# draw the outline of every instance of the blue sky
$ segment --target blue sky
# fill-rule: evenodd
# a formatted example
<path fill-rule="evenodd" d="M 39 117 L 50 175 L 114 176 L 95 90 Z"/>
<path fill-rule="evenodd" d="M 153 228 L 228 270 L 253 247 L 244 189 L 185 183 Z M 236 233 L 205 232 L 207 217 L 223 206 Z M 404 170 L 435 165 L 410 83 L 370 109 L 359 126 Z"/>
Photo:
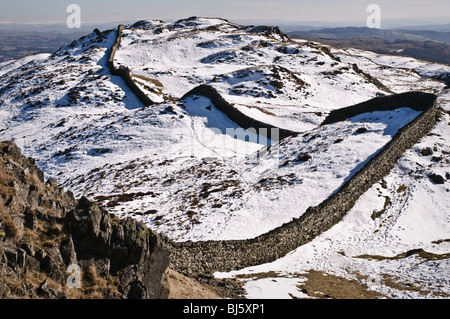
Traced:
<path fill-rule="evenodd" d="M 64 23 L 68 15 L 65 8 L 72 3 L 80 5 L 82 16 L 82 23 L 90 23 L 120 21 L 136 21 L 142 19 L 160 19 L 165 20 L 178 19 L 193 16 L 208 16 L 221 17 L 231 20 L 247 20 L 251 19 L 298 22 L 317 21 L 365 21 L 369 15 L 366 11 L 367 6 L 372 3 L 380 5 L 382 12 L 382 18 L 388 19 L 401 18 L 426 18 L 430 21 L 437 20 L 441 22 L 447 17 L 450 24 L 450 0 L 340 0 L 280 0 L 276 1 L 258 0 L 211 0 L 207 1 L 203 0 L 184 1 L 180 0 L 120 0 L 90 0 L 0 0 L 0 23 Z"/>

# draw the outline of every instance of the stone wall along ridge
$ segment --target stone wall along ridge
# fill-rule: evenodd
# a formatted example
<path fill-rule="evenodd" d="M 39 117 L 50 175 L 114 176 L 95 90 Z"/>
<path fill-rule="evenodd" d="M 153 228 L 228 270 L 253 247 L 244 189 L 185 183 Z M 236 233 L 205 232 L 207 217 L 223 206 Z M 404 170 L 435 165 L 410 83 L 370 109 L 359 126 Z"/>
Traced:
<path fill-rule="evenodd" d="M 310 207 L 299 217 L 266 233 L 251 239 L 193 242 L 175 242 L 166 237 L 161 236 L 166 246 L 171 249 L 170 264 L 172 268 L 184 274 L 195 277 L 210 276 L 217 271 L 230 271 L 275 261 L 298 247 L 307 243 L 339 222 L 365 192 L 375 183 L 381 180 L 393 167 L 406 150 L 414 145 L 435 126 L 437 113 L 436 95 L 422 92 L 406 92 L 377 98 L 351 106 L 332 111 L 321 125 L 326 125 L 344 120 L 362 113 L 391 110 L 406 107 L 422 112 L 417 118 L 399 130 L 395 136 L 357 172 L 349 179 L 331 196 L 317 206 Z M 275 127 L 246 116 L 223 98 L 216 89 L 208 85 L 200 85 L 184 95 L 181 100 L 191 96 L 200 95 L 209 98 L 213 104 L 233 121 L 244 128 L 266 128 L 269 133 Z M 154 104 L 137 86 L 132 79 L 129 69 L 122 66 L 115 69 L 114 56 L 119 47 L 123 25 L 118 28 L 117 40 L 111 49 L 111 53 L 108 63 L 112 74 L 121 76 L 133 92 L 143 101 L 144 105 Z M 296 134 L 296 132 L 278 128 L 280 140 Z"/>
<path fill-rule="evenodd" d="M 308 208 L 301 216 L 269 232 L 254 238 L 245 240 L 236 240 L 193 242 L 174 242 L 165 238 L 166 244 L 171 246 L 171 267 L 185 274 L 192 276 L 210 275 L 217 271 L 230 271 L 275 261 L 298 247 L 307 243 L 339 222 L 354 205 L 359 198 L 375 183 L 381 180 L 392 168 L 405 151 L 414 145 L 435 126 L 437 113 L 436 95 L 418 92 L 409 92 L 404 94 L 400 94 L 371 100 L 330 114 L 324 125 L 359 114 L 384 109 L 387 105 L 390 109 L 408 106 L 423 111 L 418 117 L 398 131 L 391 141 L 368 161 L 361 170 L 357 172 L 348 180 L 334 194 L 317 206 Z"/>

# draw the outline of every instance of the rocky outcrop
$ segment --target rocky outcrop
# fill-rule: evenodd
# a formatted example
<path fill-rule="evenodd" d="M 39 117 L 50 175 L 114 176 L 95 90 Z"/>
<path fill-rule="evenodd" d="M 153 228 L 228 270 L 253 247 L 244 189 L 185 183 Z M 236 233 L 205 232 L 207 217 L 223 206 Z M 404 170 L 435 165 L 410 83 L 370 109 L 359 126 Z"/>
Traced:
<path fill-rule="evenodd" d="M 68 236 L 62 245 L 65 263 L 75 264 L 77 263 L 86 268 L 94 265 L 106 275 L 112 275 L 118 279 L 122 288 L 122 294 L 128 298 L 139 299 L 157 299 L 166 297 L 167 292 L 162 284 L 163 275 L 168 265 L 168 251 L 164 249 L 158 236 L 151 231 L 143 224 L 133 219 L 128 219 L 121 221 L 114 218 L 107 212 L 83 196 L 78 202 L 76 208 L 68 213 L 64 221 Z"/>
<path fill-rule="evenodd" d="M 263 34 L 264 35 L 270 37 L 277 37 L 284 41 L 286 41 L 290 40 L 289 36 L 282 32 L 278 26 L 246 26 L 241 28 L 243 30 L 249 33 Z"/>
<path fill-rule="evenodd" d="M 167 298 L 169 291 L 165 275 L 169 262 L 169 253 L 158 236 L 152 232 L 143 224 L 132 219 L 120 220 L 86 198 L 76 200 L 70 191 L 65 192 L 53 178 L 44 183 L 44 175 L 32 159 L 23 157 L 20 150 L 13 142 L 0 142 L 0 298 L 130 298 L 134 299 L 151 298 L 159 299 Z"/>

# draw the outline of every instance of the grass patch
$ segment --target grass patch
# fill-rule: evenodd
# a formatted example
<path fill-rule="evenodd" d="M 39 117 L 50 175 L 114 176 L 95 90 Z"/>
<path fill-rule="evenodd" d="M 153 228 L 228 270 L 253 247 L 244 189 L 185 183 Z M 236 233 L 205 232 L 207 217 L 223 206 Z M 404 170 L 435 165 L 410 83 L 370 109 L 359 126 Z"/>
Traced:
<path fill-rule="evenodd" d="M 384 208 L 378 211 L 374 211 L 371 216 L 371 219 L 374 220 L 380 217 L 392 204 L 391 198 L 388 196 L 384 196 L 385 198 L 385 202 L 383 207 Z"/>
<path fill-rule="evenodd" d="M 254 273 L 237 275 L 235 279 L 251 280 L 255 280 L 267 278 L 298 278 L 303 281 L 297 287 L 299 291 L 313 298 L 320 299 L 388 299 L 391 297 L 371 289 L 370 283 L 374 281 L 368 276 L 357 273 L 352 273 L 357 279 L 350 279 L 311 269 L 307 273 L 285 275 L 272 271 L 260 273 Z M 438 291 L 432 291 L 417 283 L 403 282 L 392 276 L 385 274 L 380 274 L 379 281 L 373 284 L 389 287 L 396 290 L 403 291 L 415 292 L 423 296 L 428 295 L 432 295 L 442 297 L 449 297 L 448 294 L 442 293 Z M 436 258 L 433 254 L 423 253 L 421 254 L 432 258 Z M 293 299 L 302 299 L 300 298 L 290 294 Z M 407 253 L 413 253 L 413 251 Z"/>
<path fill-rule="evenodd" d="M 392 257 L 389 257 L 377 255 L 361 255 L 354 257 L 357 258 L 370 259 L 382 261 L 383 260 L 395 260 L 402 259 L 415 255 L 427 261 L 436 260 L 442 260 L 450 258 L 450 253 L 442 254 L 438 254 L 430 253 L 422 249 L 414 249 L 397 255 Z"/>
<path fill-rule="evenodd" d="M 270 272 L 256 273 L 242 274 L 236 275 L 236 278 L 239 279 L 250 279 L 255 280 L 267 278 L 275 278 L 282 277 L 280 274 L 274 271 L 268 271 Z"/>
<path fill-rule="evenodd" d="M 106 207 L 110 208 L 115 207 L 124 203 L 132 201 L 137 200 L 143 197 L 150 196 L 154 198 L 158 195 L 151 191 L 147 191 L 149 192 L 143 192 L 125 193 L 113 195 L 101 195 L 94 197 L 95 200 L 100 203 L 105 205 Z M 106 206 L 105 204 L 107 201 Z"/>
<path fill-rule="evenodd" d="M 7 202 L 10 198 L 16 194 L 16 190 L 15 190 L 13 182 L 9 175 L 6 174 L 2 171 L 0 171 L 0 182 L 1 180 L 0 187 L 0 193 L 3 200 L 3 202 Z"/>
<path fill-rule="evenodd" d="M 369 290 L 368 286 L 361 283 L 361 280 L 351 280 L 342 277 L 329 274 L 321 271 L 314 270 L 310 270 L 306 273 L 285 275 L 272 271 L 260 273 L 243 274 L 235 276 L 238 279 L 246 279 L 255 280 L 267 278 L 279 278 L 283 277 L 290 278 L 298 278 L 306 281 L 300 283 L 297 287 L 300 292 L 314 298 L 321 299 L 371 299 L 386 298 L 386 296 L 377 292 Z M 291 294 L 290 294 L 293 299 L 301 299 Z M 361 279 L 363 276 L 359 275 Z"/>
<path fill-rule="evenodd" d="M 37 243 L 35 240 L 34 242 L 42 247 L 46 247 L 50 248 L 56 245 L 60 245 L 63 240 L 68 236 L 63 231 L 63 225 L 61 224 L 51 222 L 47 222 L 39 220 L 38 223 L 38 231 L 39 237 Z"/>
<path fill-rule="evenodd" d="M 98 274 L 95 266 L 91 266 L 82 272 L 82 287 L 78 290 L 82 290 L 82 297 L 86 299 L 101 299 L 108 298 L 112 296 L 118 296 L 118 286 L 119 284 L 117 279 L 109 275 L 105 277 L 101 276 Z M 75 292 L 71 297 L 75 297 L 80 291 L 76 292 L 77 289 L 69 289 Z"/>
<path fill-rule="evenodd" d="M 415 283 L 403 281 L 399 281 L 398 279 L 393 276 L 385 274 L 380 274 L 380 284 L 391 288 L 400 291 L 415 292 L 422 296 L 430 295 L 442 297 L 449 297 L 449 295 L 445 293 L 438 291 L 432 291 L 424 287 L 426 284 Z M 358 279 L 360 280 L 364 276 L 358 275 Z"/>
<path fill-rule="evenodd" d="M 321 271 L 311 270 L 305 274 L 301 274 L 302 277 L 306 277 L 307 281 L 299 285 L 298 288 L 301 292 L 309 296 L 321 299 L 374 299 L 385 298 L 386 296 L 377 292 L 369 290 L 369 288 L 366 284 L 362 284 L 359 280 L 350 280 L 342 277 L 328 274 Z"/>
<path fill-rule="evenodd" d="M 272 116 L 277 116 L 277 115 L 261 107 L 257 106 L 248 105 L 244 104 L 240 104 L 250 109 L 256 109 L 262 113 Z"/>
<path fill-rule="evenodd" d="M 406 187 L 403 183 L 397 190 L 397 192 L 398 194 L 403 193 L 403 196 L 406 196 L 407 185 Z"/>
<path fill-rule="evenodd" d="M 132 76 L 145 81 L 151 83 L 156 86 L 162 88 L 163 86 L 163 85 L 159 80 L 146 77 L 141 75 L 133 74 Z"/>
<path fill-rule="evenodd" d="M 16 241 L 18 239 L 20 235 L 20 231 L 10 214 L 8 213 L 3 209 L 1 209 L 0 212 L 0 221 L 2 229 L 2 237 L 9 239 L 12 238 Z"/>
<path fill-rule="evenodd" d="M 433 244 L 439 244 L 447 242 L 450 242 L 450 239 L 440 239 L 442 240 L 432 241 Z"/>

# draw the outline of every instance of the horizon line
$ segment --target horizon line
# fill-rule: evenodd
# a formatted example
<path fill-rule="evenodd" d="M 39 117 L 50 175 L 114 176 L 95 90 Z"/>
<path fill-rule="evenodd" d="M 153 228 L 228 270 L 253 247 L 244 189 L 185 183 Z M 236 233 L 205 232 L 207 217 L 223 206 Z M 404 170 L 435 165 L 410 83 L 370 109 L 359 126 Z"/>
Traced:
<path fill-rule="evenodd" d="M 320 23 L 326 24 L 347 23 L 357 23 L 366 22 L 359 19 L 333 20 L 310 20 L 306 21 L 278 18 L 260 18 L 254 17 L 246 18 L 238 17 L 234 18 L 201 16 L 199 15 L 196 17 L 207 18 L 221 18 L 230 21 L 271 21 L 280 23 L 297 24 L 307 24 L 311 23 L 315 24 Z M 450 16 L 437 16 L 435 17 L 401 17 L 383 18 L 383 20 L 392 22 L 393 21 L 419 21 L 431 23 L 435 20 L 448 19 L 448 22 L 438 21 L 432 24 L 438 25 L 443 24 L 450 24 Z M 66 24 L 66 21 L 61 21 L 0 21 L 0 25 L 57 25 Z M 114 20 L 107 20 L 87 21 L 83 24 L 107 24 L 119 22 L 148 20 L 149 21 L 153 20 L 174 21 L 185 18 L 138 18 L 134 19 Z"/>

